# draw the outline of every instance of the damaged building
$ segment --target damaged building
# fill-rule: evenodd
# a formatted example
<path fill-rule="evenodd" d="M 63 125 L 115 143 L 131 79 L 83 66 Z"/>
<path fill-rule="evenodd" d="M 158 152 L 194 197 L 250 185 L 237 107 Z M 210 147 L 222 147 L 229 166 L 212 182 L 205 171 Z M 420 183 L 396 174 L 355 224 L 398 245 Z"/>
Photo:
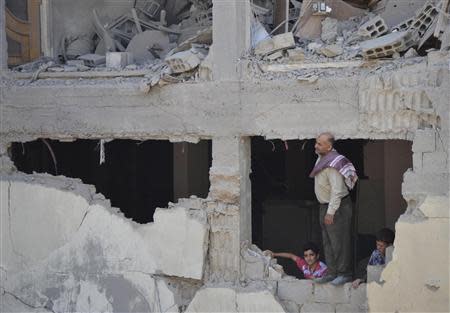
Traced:
<path fill-rule="evenodd" d="M 450 217 L 449 212 L 450 0 L 76 0 L 0 0 L 0 139 L 0 219 L 1 225 L 0 312 L 405 312 L 450 312 Z M 336 136 L 336 149 L 353 161 L 360 179 L 350 195 L 353 204 L 352 241 L 354 273 L 374 247 L 374 233 L 385 226 L 396 230 L 395 242 L 386 253 L 386 265 L 365 267 L 368 281 L 354 288 L 351 283 L 336 286 L 307 280 L 293 264 L 274 258 L 264 250 L 299 252 L 304 241 L 322 242 L 313 180 L 307 176 L 315 164 L 314 138 L 326 130 Z"/>

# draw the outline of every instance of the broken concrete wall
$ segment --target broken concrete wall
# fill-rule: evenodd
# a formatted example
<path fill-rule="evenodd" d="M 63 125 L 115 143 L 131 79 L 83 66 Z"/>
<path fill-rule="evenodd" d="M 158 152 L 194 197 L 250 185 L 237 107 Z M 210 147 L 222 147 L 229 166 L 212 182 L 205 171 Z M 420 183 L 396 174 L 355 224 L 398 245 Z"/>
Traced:
<path fill-rule="evenodd" d="M 393 259 L 386 267 L 381 276 L 382 284 L 375 282 L 368 285 L 368 299 L 370 312 L 396 311 L 401 312 L 415 311 L 430 312 L 446 312 L 450 311 L 449 300 L 449 261 L 450 257 L 449 250 L 449 196 L 428 196 L 419 208 L 421 215 L 418 211 L 415 215 L 405 215 L 396 223 L 396 235 Z M 427 270 L 423 269 L 423 260 L 428 260 L 432 262 L 432 266 L 427 266 Z"/>
<path fill-rule="evenodd" d="M 231 312 L 235 313 L 240 312 L 252 312 L 256 313 L 261 312 L 285 312 L 281 305 L 269 291 L 264 289 L 251 287 L 243 289 L 238 289 L 227 287 L 208 287 L 198 291 L 186 311 L 190 313 L 215 312 Z"/>
<path fill-rule="evenodd" d="M 2 243 L 1 268 L 2 312 L 23 311 L 24 304 L 30 308 L 43 309 L 51 311 L 82 311 L 159 312 L 174 311 L 190 302 L 183 289 L 194 291 L 200 286 L 205 264 L 209 229 L 205 212 L 202 207 L 194 207 L 195 202 L 173 204 L 167 209 L 158 209 L 155 214 L 154 223 L 141 225 L 124 218 L 118 210 L 110 207 L 109 202 L 94 192 L 93 187 L 84 185 L 78 180 L 41 174 L 28 175 L 16 173 L 1 176 L 1 232 Z M 168 276 L 180 278 L 176 282 L 171 281 Z"/>
<path fill-rule="evenodd" d="M 356 289 L 352 288 L 350 283 L 340 286 L 335 286 L 328 284 L 317 284 L 310 280 L 300 280 L 290 276 L 285 275 L 282 267 L 276 263 L 276 259 L 272 259 L 266 255 L 253 245 L 243 244 L 241 251 L 241 276 L 240 281 L 250 288 L 256 284 L 263 289 L 269 290 L 283 306 L 286 311 L 292 313 L 315 312 L 367 312 L 366 284 L 362 284 Z"/>

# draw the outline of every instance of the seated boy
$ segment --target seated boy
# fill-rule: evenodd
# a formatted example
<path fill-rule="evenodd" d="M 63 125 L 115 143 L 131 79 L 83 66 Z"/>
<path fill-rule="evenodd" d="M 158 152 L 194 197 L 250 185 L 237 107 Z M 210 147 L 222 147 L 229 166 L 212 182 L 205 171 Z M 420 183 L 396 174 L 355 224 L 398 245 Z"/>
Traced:
<path fill-rule="evenodd" d="M 291 253 L 286 253 L 282 252 L 278 253 L 274 253 L 268 249 L 267 252 L 273 257 L 281 257 L 288 258 L 296 262 L 297 267 L 302 271 L 305 278 L 307 279 L 311 279 L 323 277 L 327 271 L 327 267 L 324 263 L 319 260 L 319 249 L 316 244 L 309 242 L 303 246 L 303 258 L 298 256 Z"/>
<path fill-rule="evenodd" d="M 372 253 L 368 261 L 368 265 L 385 265 L 386 248 L 392 245 L 394 241 L 395 237 L 395 233 L 391 229 L 387 228 L 383 228 L 377 233 L 376 240 L 376 249 Z M 361 279 L 356 279 L 352 284 L 353 288 L 357 288 L 360 284 L 366 280 L 366 278 Z"/>

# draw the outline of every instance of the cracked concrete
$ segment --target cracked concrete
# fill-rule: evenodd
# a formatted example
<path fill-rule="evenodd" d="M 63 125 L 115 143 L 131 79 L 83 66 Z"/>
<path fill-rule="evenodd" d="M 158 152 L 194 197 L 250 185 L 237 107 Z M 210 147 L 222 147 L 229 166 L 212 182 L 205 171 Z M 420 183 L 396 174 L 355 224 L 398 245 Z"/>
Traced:
<path fill-rule="evenodd" d="M 27 175 L 26 174 L 1 175 L 2 201 L 1 209 L 2 219 L 2 282 L 2 311 L 15 309 L 21 310 L 19 302 L 34 309 L 44 308 L 57 312 L 68 311 L 171 312 L 178 312 L 178 306 L 186 305 L 186 300 L 175 302 L 174 289 L 167 286 L 165 276 L 185 277 L 198 281 L 202 279 L 206 257 L 208 228 L 205 211 L 200 208 L 186 208 L 175 203 L 168 209 L 158 209 L 155 214 L 155 223 L 140 225 L 126 219 L 90 186 L 81 184 L 79 180 L 40 174 Z M 195 284 L 190 284 L 195 291 Z"/>

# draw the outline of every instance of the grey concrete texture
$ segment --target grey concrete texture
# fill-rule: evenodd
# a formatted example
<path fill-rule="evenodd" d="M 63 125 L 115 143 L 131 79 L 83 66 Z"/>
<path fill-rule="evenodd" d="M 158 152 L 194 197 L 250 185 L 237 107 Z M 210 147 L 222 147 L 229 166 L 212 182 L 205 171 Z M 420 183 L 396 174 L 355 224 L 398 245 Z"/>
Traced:
<path fill-rule="evenodd" d="M 116 209 L 110 207 L 109 202 L 91 186 L 82 184 L 80 180 L 41 174 L 27 175 L 18 173 L 1 176 L 1 232 L 2 244 L 1 267 L 2 312 L 13 312 L 28 307 L 27 311 L 31 309 L 43 309 L 55 312 L 85 312 L 89 311 L 126 312 L 177 312 L 179 307 L 187 304 L 191 299 L 183 299 L 184 294 L 177 284 L 170 283 L 169 277 L 176 277 L 187 282 L 192 295 L 202 280 L 207 248 L 208 226 L 205 211 L 189 202 L 190 206 L 186 208 L 178 204 L 171 204 L 168 209 L 157 209 L 154 216 L 155 223 L 141 225 L 128 220 Z"/>
<path fill-rule="evenodd" d="M 175 141 L 189 141 L 220 136 L 234 136 L 263 135 L 269 138 L 293 139 L 298 138 L 312 138 L 323 129 L 332 130 L 338 138 L 387 138 L 411 139 L 411 135 L 417 128 L 440 126 L 445 133 L 447 121 L 439 117 L 447 114 L 446 98 L 448 91 L 443 87 L 449 80 L 448 72 L 441 67 L 417 65 L 394 71 L 362 77 L 319 78 L 315 83 L 300 83 L 296 81 L 224 82 L 208 82 L 189 84 L 178 84 L 152 89 L 148 95 L 142 92 L 139 84 L 126 83 L 118 84 L 112 82 L 99 85 L 41 86 L 5 86 L 3 93 L 3 126 L 1 132 L 8 141 L 23 141 L 40 137 L 59 138 L 171 138 Z M 102 118 L 106 109 L 109 118 Z M 187 96 L 195 93 L 195 97 Z"/>

